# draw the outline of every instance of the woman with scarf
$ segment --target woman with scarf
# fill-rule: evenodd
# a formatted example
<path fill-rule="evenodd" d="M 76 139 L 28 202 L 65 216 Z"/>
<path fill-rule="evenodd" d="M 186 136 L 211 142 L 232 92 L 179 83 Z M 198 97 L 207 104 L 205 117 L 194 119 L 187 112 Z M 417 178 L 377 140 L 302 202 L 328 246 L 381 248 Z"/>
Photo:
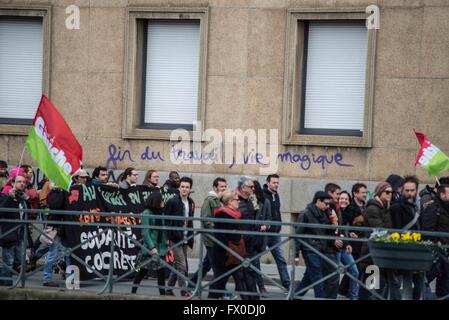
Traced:
<path fill-rule="evenodd" d="M 241 263 L 240 260 L 218 244 L 214 244 L 212 251 L 214 278 L 210 287 L 209 298 L 215 299 L 222 298 L 225 291 L 227 281 L 230 275 L 228 275 L 216 281 L 221 276 Z M 227 190 L 221 194 L 220 201 L 223 203 L 224 207 L 215 210 L 215 218 L 226 219 L 241 219 L 241 214 L 238 210 L 240 200 L 237 194 L 233 191 Z M 234 251 L 244 259 L 246 256 L 245 244 L 241 233 L 225 233 L 215 232 L 214 235 L 217 240 Z M 246 291 L 244 272 L 241 267 L 232 273 L 234 279 L 236 291 Z M 240 231 L 240 225 L 235 223 L 219 222 L 214 222 L 214 229 L 219 230 Z M 245 300 L 249 297 L 242 294 L 242 299 Z M 221 292 L 214 292 L 216 290 Z"/>
<path fill-rule="evenodd" d="M 142 264 L 138 273 L 137 273 L 133 282 L 132 293 L 137 293 L 138 286 L 149 270 L 150 269 L 157 269 L 157 281 L 160 294 L 165 296 L 166 290 L 162 287 L 165 287 L 165 268 L 161 266 L 160 259 L 164 259 L 168 251 L 167 238 L 167 231 L 160 228 L 165 226 L 165 220 L 153 218 L 149 216 L 156 215 L 163 215 L 163 210 L 164 204 L 161 192 L 153 192 L 148 198 L 145 205 L 145 209 L 142 214 L 141 225 L 147 227 L 142 229 L 142 236 L 144 240 L 144 246 L 146 250 L 142 248 L 141 252 L 142 256 Z M 150 229 L 151 226 L 157 226 L 157 229 Z"/>

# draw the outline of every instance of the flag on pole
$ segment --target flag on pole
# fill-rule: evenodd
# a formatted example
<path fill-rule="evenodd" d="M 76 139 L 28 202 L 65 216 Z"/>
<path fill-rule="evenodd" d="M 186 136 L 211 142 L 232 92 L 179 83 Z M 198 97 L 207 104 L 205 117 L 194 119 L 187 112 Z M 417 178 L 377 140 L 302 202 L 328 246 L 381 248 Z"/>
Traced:
<path fill-rule="evenodd" d="M 56 108 L 46 96 L 43 94 L 33 122 L 33 126 L 30 130 L 25 145 L 27 149 L 45 175 L 58 186 L 66 190 L 69 190 L 73 174 L 80 169 L 82 158 L 82 148 L 73 134 L 70 128 Z"/>
<path fill-rule="evenodd" d="M 444 172 L 449 169 L 449 157 L 445 154 L 437 147 L 433 144 L 430 141 L 425 134 L 418 132 L 414 130 L 415 134 L 421 146 L 416 157 L 415 165 L 423 167 L 428 171 L 429 176 L 440 176 Z"/>

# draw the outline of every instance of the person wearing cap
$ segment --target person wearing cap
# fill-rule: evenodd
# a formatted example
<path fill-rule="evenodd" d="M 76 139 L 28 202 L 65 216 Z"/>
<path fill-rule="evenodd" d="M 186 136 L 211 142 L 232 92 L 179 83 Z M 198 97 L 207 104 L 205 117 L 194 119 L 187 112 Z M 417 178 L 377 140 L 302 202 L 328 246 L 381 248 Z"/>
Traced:
<path fill-rule="evenodd" d="M 332 199 L 332 198 L 327 192 L 321 191 L 317 191 L 314 196 L 312 202 L 308 204 L 306 208 L 299 214 L 298 223 L 332 225 L 328 212 Z M 319 255 L 306 246 L 301 246 L 302 253 L 306 266 L 306 270 L 302 279 L 296 289 L 297 293 L 311 284 L 315 283 L 325 276 L 324 261 Z M 302 234 L 306 234 L 316 236 L 326 236 L 333 235 L 336 230 L 319 228 L 307 228 L 303 226 L 297 227 L 297 233 Z M 320 239 L 308 238 L 303 241 L 324 254 L 327 250 L 329 245 L 333 245 L 330 240 Z M 324 283 L 322 282 L 313 286 L 315 297 L 320 298 L 324 298 L 325 296 Z M 299 255 L 299 240 L 296 244 L 297 255 Z M 306 292 L 300 292 L 301 297 L 306 294 Z"/>
<path fill-rule="evenodd" d="M 367 227 L 378 228 L 392 228 L 390 212 L 390 208 L 393 192 L 392 186 L 387 182 L 381 182 L 375 187 L 374 198 L 369 200 L 367 203 L 365 217 L 365 222 Z M 388 299 L 390 289 L 387 283 L 387 277 L 394 276 L 391 272 L 381 268 L 380 273 L 380 288 L 376 289 L 377 293 Z M 374 264 L 371 258 L 368 258 L 361 262 L 362 273 L 365 281 L 368 276 L 365 271 L 368 266 Z M 359 294 L 359 300 L 367 300 L 371 299 L 371 296 L 367 290 L 361 290 Z M 362 247 L 362 256 L 369 253 L 367 244 L 365 242 Z"/>
<path fill-rule="evenodd" d="M 391 204 L 400 200 L 401 196 L 403 192 L 404 184 L 405 181 L 403 177 L 400 176 L 395 174 L 390 174 L 386 180 L 386 182 L 390 184 L 392 188 L 393 192 L 392 197 Z"/>
<path fill-rule="evenodd" d="M 88 180 L 89 176 L 87 172 L 85 170 L 81 169 L 75 173 L 75 174 L 72 179 L 73 181 L 73 185 L 75 185 L 86 184 Z"/>

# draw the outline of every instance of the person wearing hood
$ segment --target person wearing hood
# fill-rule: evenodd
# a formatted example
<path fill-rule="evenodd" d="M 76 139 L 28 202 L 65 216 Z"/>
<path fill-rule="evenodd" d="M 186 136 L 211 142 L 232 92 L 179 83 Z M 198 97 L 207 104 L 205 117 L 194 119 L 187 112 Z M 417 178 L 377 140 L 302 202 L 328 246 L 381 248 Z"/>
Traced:
<path fill-rule="evenodd" d="M 239 265 L 242 262 L 224 248 L 215 243 L 212 250 L 212 258 L 213 262 L 212 266 L 214 274 L 208 297 L 210 299 L 218 299 L 223 298 L 223 293 L 226 289 L 226 284 L 231 274 L 219 279 L 224 274 Z M 242 219 L 242 215 L 239 209 L 240 198 L 235 191 L 227 190 L 220 195 L 220 200 L 224 206 L 214 211 L 215 217 L 221 219 L 237 220 Z M 236 233 L 224 232 L 216 232 L 214 234 L 218 241 L 230 248 L 242 257 L 246 259 L 246 249 L 243 237 L 241 232 Z M 239 268 L 232 273 L 235 284 L 235 291 L 247 291 L 245 279 L 245 273 L 243 268 Z M 242 231 L 242 225 L 235 223 L 220 222 L 215 223 L 213 228 L 217 230 Z M 242 300 L 248 300 L 252 298 L 246 295 L 241 295 Z"/>
<path fill-rule="evenodd" d="M 395 202 L 400 200 L 403 191 L 404 185 L 404 180 L 405 179 L 400 176 L 395 174 L 390 174 L 386 180 L 386 182 L 390 184 L 393 190 L 392 201 L 391 199 L 391 204 Z"/>
<path fill-rule="evenodd" d="M 390 212 L 390 205 L 392 200 L 393 190 L 392 186 L 387 182 L 380 182 L 375 188 L 375 196 L 367 202 L 365 217 L 366 225 L 367 227 L 378 228 L 392 228 Z M 389 291 L 396 292 L 391 290 L 387 282 L 388 277 L 392 280 L 393 272 L 384 269 L 380 269 L 380 288 L 375 290 L 385 298 L 389 298 Z M 363 260 L 362 273 L 365 281 L 368 276 L 365 271 L 368 266 L 374 264 L 371 258 Z M 359 294 L 359 300 L 371 299 L 371 294 L 366 290 L 362 290 Z M 362 256 L 369 252 L 367 244 L 365 242 L 362 247 Z"/>
<path fill-rule="evenodd" d="M 279 222 L 282 222 L 280 197 L 278 191 L 280 183 L 280 179 L 279 175 L 275 174 L 269 174 L 266 179 L 266 183 L 263 187 L 263 191 L 265 199 L 269 200 L 271 207 L 271 220 Z M 287 267 L 287 263 L 283 253 L 282 246 L 277 246 L 270 251 L 274 259 L 277 266 L 278 272 L 280 276 L 281 283 L 288 291 L 290 287 L 290 280 L 289 273 Z M 276 245 L 281 242 L 281 236 L 268 236 L 267 239 L 267 246 L 272 247 Z M 278 233 L 282 230 L 280 225 L 271 225 L 269 231 L 271 233 Z"/>
<path fill-rule="evenodd" d="M 223 206 L 219 199 L 222 193 L 226 190 L 227 186 L 227 182 L 224 178 L 218 177 L 213 181 L 213 190 L 208 193 L 203 203 L 201 210 L 201 218 L 214 218 L 214 212 Z M 202 278 L 211 270 L 212 266 L 212 250 L 214 243 L 205 233 L 203 236 L 203 242 L 206 248 L 206 254 L 203 260 L 202 265 Z M 210 221 L 202 221 L 202 227 L 206 229 L 214 229 L 214 223 Z M 197 283 L 199 269 L 190 280 L 195 284 Z M 189 287 L 192 289 L 193 285 L 189 283 Z M 215 234 L 209 234 L 214 238 Z"/>
<path fill-rule="evenodd" d="M 441 232 L 449 232 L 449 184 L 441 184 L 436 191 L 437 196 L 434 201 L 427 206 L 422 214 L 421 219 L 422 230 L 426 231 Z M 432 267 L 431 271 L 427 272 L 427 283 L 432 282 L 436 277 L 436 289 L 435 293 L 437 297 L 443 297 L 449 294 L 449 264 L 439 258 Z M 449 245 L 449 237 L 429 237 L 429 240 L 442 243 L 444 245 Z M 447 256 L 443 251 L 441 253 Z"/>

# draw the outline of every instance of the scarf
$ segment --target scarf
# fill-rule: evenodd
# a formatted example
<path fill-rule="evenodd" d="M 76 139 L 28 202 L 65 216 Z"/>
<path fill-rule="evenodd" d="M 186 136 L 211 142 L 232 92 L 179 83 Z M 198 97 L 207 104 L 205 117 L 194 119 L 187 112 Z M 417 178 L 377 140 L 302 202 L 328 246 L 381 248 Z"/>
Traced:
<path fill-rule="evenodd" d="M 239 211 L 228 206 L 227 206 L 225 207 L 224 207 L 214 210 L 214 213 L 217 214 L 221 212 L 223 212 L 235 219 L 241 219 L 241 215 L 240 211 Z"/>

